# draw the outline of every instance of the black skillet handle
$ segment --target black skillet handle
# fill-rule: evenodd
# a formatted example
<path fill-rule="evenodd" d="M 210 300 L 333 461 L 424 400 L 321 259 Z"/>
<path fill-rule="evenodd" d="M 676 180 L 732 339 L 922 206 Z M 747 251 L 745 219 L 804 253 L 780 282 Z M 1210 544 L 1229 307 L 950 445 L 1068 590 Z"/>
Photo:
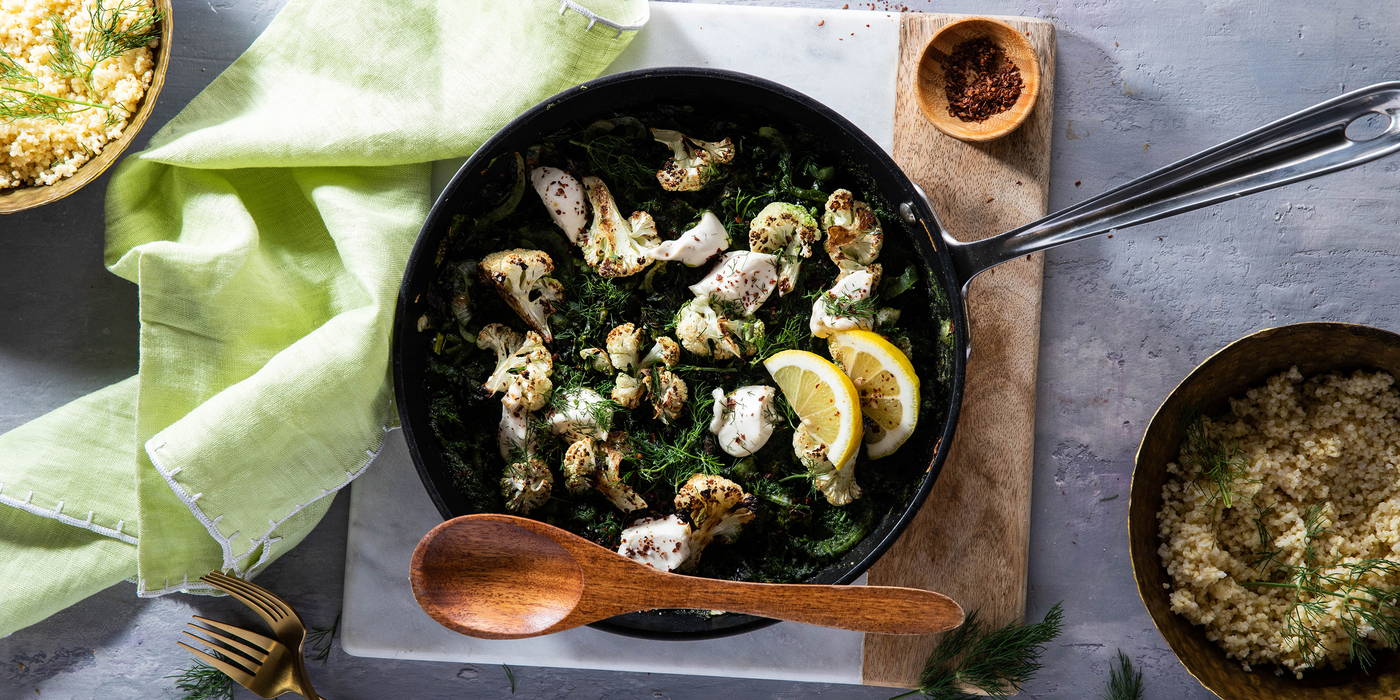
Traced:
<path fill-rule="evenodd" d="M 1156 171 L 1083 202 L 1006 233 L 971 243 L 961 243 L 942 233 L 954 262 L 956 275 L 964 290 L 974 276 L 1000 263 L 1075 240 L 1133 226 L 1372 161 L 1400 150 L 1400 82 L 1386 82 L 1357 90 L 1289 116 Z"/>

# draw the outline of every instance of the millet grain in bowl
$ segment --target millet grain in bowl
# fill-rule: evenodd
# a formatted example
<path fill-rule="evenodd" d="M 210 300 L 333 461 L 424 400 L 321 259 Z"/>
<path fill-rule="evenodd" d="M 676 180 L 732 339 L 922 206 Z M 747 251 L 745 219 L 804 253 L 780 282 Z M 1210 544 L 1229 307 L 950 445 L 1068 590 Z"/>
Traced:
<path fill-rule="evenodd" d="M 1307 668 L 1343 667 L 1354 658 L 1364 666 L 1374 649 L 1396 647 L 1400 631 L 1400 537 L 1400 397 L 1389 374 L 1358 371 L 1348 376 L 1333 373 L 1305 379 L 1294 367 L 1232 401 L 1230 414 L 1217 420 L 1200 419 L 1184 441 L 1179 463 L 1169 464 L 1159 519 L 1160 555 L 1171 579 L 1171 608 L 1198 626 L 1248 671 L 1253 665 L 1276 664 L 1300 677 Z"/>
<path fill-rule="evenodd" d="M 153 80 L 155 36 L 144 45 L 98 61 L 93 46 L 102 33 L 93 31 L 93 15 L 109 19 L 116 13 L 115 33 L 137 29 L 153 10 L 148 0 L 71 0 L 0 0 L 0 101 L 0 189 L 52 184 L 73 174 L 107 144 L 120 136 Z M 56 19 L 68 32 L 77 70 L 64 70 L 55 32 Z M 65 102 L 36 105 L 33 97 L 22 90 L 50 97 L 104 105 L 107 109 Z M 40 111 L 47 116 L 15 116 Z"/>

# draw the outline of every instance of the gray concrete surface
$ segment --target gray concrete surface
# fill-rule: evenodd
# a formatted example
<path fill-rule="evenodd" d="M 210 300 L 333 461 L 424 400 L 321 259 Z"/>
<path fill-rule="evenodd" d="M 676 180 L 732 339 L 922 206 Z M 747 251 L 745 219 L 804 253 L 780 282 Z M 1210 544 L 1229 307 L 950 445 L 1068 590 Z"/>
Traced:
<path fill-rule="evenodd" d="M 1047 254 L 1036 439 L 1029 614 L 1036 619 L 1056 600 L 1065 603 L 1067 630 L 1044 656 L 1045 667 L 1025 691 L 1034 698 L 1097 698 L 1116 648 L 1140 661 L 1152 700 L 1212 697 L 1184 672 L 1153 628 L 1133 586 L 1125 533 L 1127 499 L 1099 500 L 1127 492 L 1137 440 L 1160 400 L 1199 361 L 1230 341 L 1259 328 L 1306 320 L 1348 320 L 1400 331 L 1399 159 L 1394 158 L 1115 235 L 1072 244 Z M 1400 24 L 1400 4 L 1360 0 L 1270 2 L 1265 0 L 1039 2 L 1007 0 L 904 0 L 909 9 L 1039 16 L 1055 21 L 1060 42 L 1050 207 L 1058 209 L 1260 124 L 1365 84 L 1400 77 L 1400 58 L 1387 31 Z M 0 425 L 5 430 L 136 371 L 137 331 L 135 289 L 102 268 L 102 180 L 76 196 L 39 210 L 0 219 Z M 177 698 L 168 674 L 188 663 L 172 643 L 191 612 L 252 623 L 237 603 L 185 596 L 138 601 L 130 584 L 122 584 L 0 642 L 0 698 Z M 889 698 L 889 689 L 516 667 L 514 695 L 523 698 Z M 169 78 L 151 125 L 163 124 L 253 40 L 280 7 L 279 0 L 175 1 L 178 32 Z M 501 667 L 356 659 L 335 650 L 326 666 L 312 668 L 319 687 L 334 699 L 508 697 L 511 685 Z M 339 609 L 347 510 L 343 495 L 311 537 L 259 579 L 295 603 L 313 625 L 328 625 Z M 843 0 L 792 0 L 749 3 L 841 7 Z"/>

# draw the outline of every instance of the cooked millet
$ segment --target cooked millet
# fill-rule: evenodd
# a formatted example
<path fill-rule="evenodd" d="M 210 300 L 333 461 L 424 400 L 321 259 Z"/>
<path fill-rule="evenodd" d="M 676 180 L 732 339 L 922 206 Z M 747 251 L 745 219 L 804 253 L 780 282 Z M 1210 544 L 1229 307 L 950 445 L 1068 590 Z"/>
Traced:
<path fill-rule="evenodd" d="M 1238 444 L 1249 466 L 1231 484 L 1237 497 L 1229 510 L 1211 499 L 1214 486 L 1175 463 L 1167 465 L 1171 476 L 1163 488 L 1164 505 L 1159 513 L 1160 555 L 1172 580 L 1171 609 L 1204 628 L 1207 636 L 1250 671 L 1251 665 L 1276 663 L 1300 676 L 1309 665 L 1297 638 L 1286 633 L 1283 619 L 1292 606 L 1293 587 L 1242 586 L 1240 582 L 1282 580 L 1271 567 L 1268 574 L 1250 566 L 1260 552 L 1278 550 L 1277 561 L 1284 565 L 1303 565 L 1306 541 L 1304 519 L 1308 507 L 1323 502 L 1320 524 L 1326 531 L 1314 541 L 1317 564 L 1353 563 L 1366 559 L 1400 560 L 1400 396 L 1387 373 L 1326 374 L 1305 380 L 1296 367 L 1247 392 L 1243 399 L 1231 399 L 1231 415 L 1205 423 L 1210 434 Z M 1305 651 L 1318 659 L 1316 666 L 1343 667 L 1350 657 L 1339 597 L 1316 596 L 1327 604 L 1321 617 L 1307 617 L 1307 626 L 1318 631 L 1320 644 Z M 1360 583 L 1392 590 L 1400 586 L 1400 575 L 1372 572 Z M 1369 647 L 1383 646 L 1373 630 L 1363 624 L 1360 629 Z M 1261 545 L 1255 518 L 1263 523 L 1270 541 Z"/>
<path fill-rule="evenodd" d="M 105 145 L 119 136 L 140 103 L 154 76 L 153 44 L 98 63 L 92 75 L 93 96 L 88 95 L 81 81 L 60 77 L 48 66 L 54 50 L 52 16 L 63 18 L 82 59 L 88 55 L 81 45 L 90 28 L 90 0 L 0 0 L 0 49 L 40 80 L 36 91 L 52 96 L 94 102 L 115 107 L 113 120 L 108 123 L 108 111 L 95 108 L 83 108 L 60 119 L 0 119 L 0 189 L 42 184 L 47 186 L 74 174 L 82 164 L 100 153 Z M 130 0 L 108 0 L 106 8 L 134 6 Z M 135 12 L 128 10 L 122 13 L 124 25 L 131 22 Z M 23 97 L 11 91 L 4 91 L 0 82 L 0 97 Z M 17 87 L 34 90 L 35 85 L 27 83 Z"/>

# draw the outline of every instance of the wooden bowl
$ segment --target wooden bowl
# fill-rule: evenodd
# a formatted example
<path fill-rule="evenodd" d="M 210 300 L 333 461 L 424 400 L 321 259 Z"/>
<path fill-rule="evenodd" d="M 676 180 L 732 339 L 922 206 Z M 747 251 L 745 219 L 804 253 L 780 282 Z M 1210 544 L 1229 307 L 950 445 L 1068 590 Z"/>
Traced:
<path fill-rule="evenodd" d="M 1169 395 L 1149 424 L 1138 452 L 1131 486 L 1129 520 L 1130 556 L 1139 594 L 1161 634 L 1190 674 L 1221 698 L 1248 700 L 1392 700 L 1400 695 L 1400 655 L 1376 649 L 1377 664 L 1364 673 L 1352 666 L 1340 671 L 1309 669 L 1300 681 L 1285 669 L 1283 676 L 1275 675 L 1273 666 L 1256 667 L 1252 673 L 1243 671 L 1238 661 L 1227 658 L 1223 649 L 1205 637 L 1204 630 L 1171 610 L 1166 585 L 1172 582 L 1159 556 L 1158 513 L 1163 503 L 1162 488 L 1168 477 L 1166 464 L 1177 460 L 1181 439 L 1183 410 L 1198 405 L 1206 416 L 1220 416 L 1229 411 L 1228 399 L 1264 383 L 1267 378 L 1296 366 L 1305 377 L 1332 371 L 1382 370 L 1400 378 L 1400 335 L 1371 327 L 1338 323 L 1304 323 L 1259 331 L 1230 344 L 1203 362 Z"/>
<path fill-rule="evenodd" d="M 80 166 L 72 177 L 65 178 L 52 185 L 36 185 L 25 187 L 0 189 L 0 214 L 14 213 L 48 204 L 70 195 L 98 177 L 113 164 L 139 133 L 156 105 L 158 94 L 163 86 L 170 59 L 169 49 L 174 31 L 171 17 L 171 0 L 154 0 L 154 6 L 163 14 L 159 24 L 160 45 L 155 51 L 155 63 L 152 81 L 136 111 L 118 138 L 105 144 L 100 154 Z"/>
<path fill-rule="evenodd" d="M 917 100 L 925 117 L 941 132 L 963 141 L 978 142 L 994 140 L 1012 132 L 1024 122 L 1036 103 L 1040 89 L 1040 68 L 1038 58 L 1028 38 L 1012 27 L 1000 21 L 984 17 L 973 17 L 946 24 L 932 38 L 922 54 L 915 81 Z M 964 41 L 986 38 L 999 47 L 1020 72 L 1023 84 L 1021 94 L 1011 108 L 980 122 L 965 121 L 950 114 L 946 95 L 943 59 Z"/>

